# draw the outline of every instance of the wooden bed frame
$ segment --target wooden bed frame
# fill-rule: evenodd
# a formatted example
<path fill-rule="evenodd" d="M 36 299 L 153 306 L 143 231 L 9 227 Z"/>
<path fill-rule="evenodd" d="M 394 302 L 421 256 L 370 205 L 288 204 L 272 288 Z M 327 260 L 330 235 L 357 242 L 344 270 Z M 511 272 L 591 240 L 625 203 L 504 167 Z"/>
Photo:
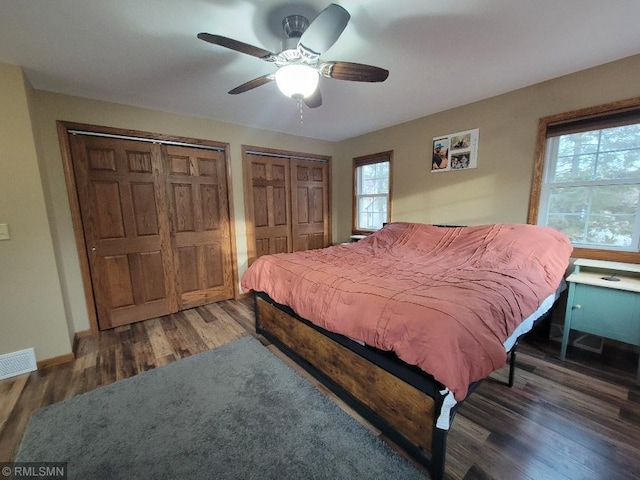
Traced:
<path fill-rule="evenodd" d="M 309 372 L 416 460 L 425 466 L 434 480 L 444 478 L 447 434 L 449 430 L 436 427 L 436 423 L 444 408 L 448 409 L 448 424 L 450 428 L 458 407 L 464 402 L 458 402 L 451 406 L 444 406 L 445 396 L 441 392 L 445 387 L 419 368 L 402 362 L 394 354 L 361 344 L 341 335 L 323 329 L 296 314 L 290 307 L 276 303 L 264 292 L 255 292 L 256 331 L 272 342 L 286 354 Z M 508 386 L 512 386 L 514 381 L 516 350 L 520 339 L 549 318 L 558 303 L 558 297 L 552 307 L 535 321 L 531 330 L 518 338 L 510 351 Z M 470 384 L 467 399 L 481 382 Z"/>
<path fill-rule="evenodd" d="M 440 479 L 444 476 L 447 430 L 435 427 L 442 410 L 445 396 L 439 392 L 445 387 L 418 368 L 400 361 L 394 354 L 362 345 L 345 337 L 325 330 L 300 317 L 288 307 L 275 302 L 262 292 L 256 292 L 256 331 L 272 342 L 314 376 L 419 462 L 426 466 L 433 479 Z M 449 411 L 449 425 L 461 403 L 457 402 Z M 479 383 L 470 385 L 469 396 Z"/>

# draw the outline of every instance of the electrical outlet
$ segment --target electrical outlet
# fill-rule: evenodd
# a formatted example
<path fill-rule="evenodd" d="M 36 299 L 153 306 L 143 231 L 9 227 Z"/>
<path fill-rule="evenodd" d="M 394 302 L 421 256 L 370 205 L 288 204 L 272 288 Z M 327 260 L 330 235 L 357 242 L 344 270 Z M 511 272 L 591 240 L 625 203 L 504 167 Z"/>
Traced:
<path fill-rule="evenodd" d="M 0 224 L 0 240 L 9 240 L 10 238 L 8 224 Z"/>

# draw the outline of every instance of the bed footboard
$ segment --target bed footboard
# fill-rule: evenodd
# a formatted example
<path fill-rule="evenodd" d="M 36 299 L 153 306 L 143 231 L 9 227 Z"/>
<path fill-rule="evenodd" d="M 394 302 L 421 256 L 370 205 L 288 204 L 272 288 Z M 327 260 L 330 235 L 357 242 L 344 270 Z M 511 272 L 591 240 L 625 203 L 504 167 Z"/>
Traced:
<path fill-rule="evenodd" d="M 442 387 L 425 374 L 412 370 L 410 366 L 400 366 L 386 356 L 338 335 L 330 333 L 302 319 L 289 309 L 274 302 L 266 294 L 256 293 L 256 327 L 258 332 L 270 340 L 296 361 L 385 434 L 428 468 L 433 479 L 443 478 L 447 431 L 436 427 L 436 420 L 440 414 L 444 397 L 438 392 Z M 452 421 L 454 409 L 449 413 Z"/>

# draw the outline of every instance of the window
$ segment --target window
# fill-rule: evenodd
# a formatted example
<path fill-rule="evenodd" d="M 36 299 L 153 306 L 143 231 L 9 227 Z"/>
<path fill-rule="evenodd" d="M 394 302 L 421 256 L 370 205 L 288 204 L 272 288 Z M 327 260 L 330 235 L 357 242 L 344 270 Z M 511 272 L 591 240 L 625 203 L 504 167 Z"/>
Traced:
<path fill-rule="evenodd" d="M 354 214 L 353 233 L 368 233 L 382 228 L 383 224 L 390 221 L 391 203 L 391 170 L 392 152 L 384 152 L 376 154 L 353 159 L 354 173 L 354 203 L 353 208 Z"/>
<path fill-rule="evenodd" d="M 621 261 L 640 261 L 640 99 L 630 101 L 542 119 L 538 149 L 539 155 L 536 165 L 529 222 L 554 227 L 566 233 L 577 251 L 576 256 Z"/>

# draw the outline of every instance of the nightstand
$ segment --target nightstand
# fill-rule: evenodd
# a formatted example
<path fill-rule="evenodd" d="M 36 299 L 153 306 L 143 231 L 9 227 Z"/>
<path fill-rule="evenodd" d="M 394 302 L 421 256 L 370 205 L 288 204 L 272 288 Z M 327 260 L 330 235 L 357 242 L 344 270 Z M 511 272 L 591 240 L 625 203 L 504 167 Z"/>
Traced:
<path fill-rule="evenodd" d="M 574 262 L 575 270 L 566 279 L 569 285 L 561 352 L 561 360 L 565 359 L 570 330 L 573 329 L 640 347 L 640 265 L 605 261 L 579 259 Z M 640 383 L 640 366 L 637 375 L 637 382 Z"/>

